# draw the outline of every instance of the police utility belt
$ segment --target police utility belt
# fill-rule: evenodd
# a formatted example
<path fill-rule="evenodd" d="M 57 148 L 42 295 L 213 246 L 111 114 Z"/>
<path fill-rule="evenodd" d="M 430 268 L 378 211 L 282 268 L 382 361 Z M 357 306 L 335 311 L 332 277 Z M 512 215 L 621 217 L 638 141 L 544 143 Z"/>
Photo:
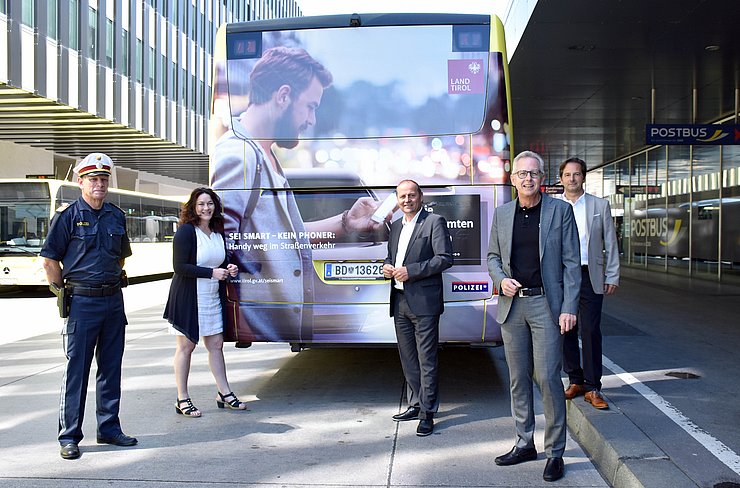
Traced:
<path fill-rule="evenodd" d="M 93 297 L 104 297 L 116 294 L 121 288 L 121 283 L 117 283 L 112 285 L 88 286 L 83 284 L 77 285 L 72 283 L 68 283 L 65 287 L 70 294 L 73 295 Z"/>
<path fill-rule="evenodd" d="M 55 284 L 50 284 L 50 289 L 57 297 L 57 305 L 59 312 L 61 318 L 67 318 L 69 315 L 73 295 L 93 297 L 103 297 L 112 296 L 128 285 L 128 279 L 125 271 L 123 271 L 119 282 L 111 285 L 95 285 L 77 284 L 73 282 L 67 282 L 64 287 L 60 287 Z"/>

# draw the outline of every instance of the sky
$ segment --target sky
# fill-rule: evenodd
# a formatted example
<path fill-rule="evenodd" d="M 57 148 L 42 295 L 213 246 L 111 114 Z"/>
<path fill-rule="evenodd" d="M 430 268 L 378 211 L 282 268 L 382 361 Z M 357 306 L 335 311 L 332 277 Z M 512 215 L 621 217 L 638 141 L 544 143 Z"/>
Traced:
<path fill-rule="evenodd" d="M 509 0 L 377 0 L 296 0 L 305 16 L 318 15 L 360 13 L 409 12 L 446 13 L 472 13 L 487 14 L 494 13 L 502 17 Z"/>

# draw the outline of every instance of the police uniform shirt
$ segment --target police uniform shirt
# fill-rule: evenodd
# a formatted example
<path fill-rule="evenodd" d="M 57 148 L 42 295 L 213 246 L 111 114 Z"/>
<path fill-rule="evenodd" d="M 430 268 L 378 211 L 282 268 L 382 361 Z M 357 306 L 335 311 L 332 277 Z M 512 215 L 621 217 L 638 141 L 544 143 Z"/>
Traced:
<path fill-rule="evenodd" d="M 119 283 L 122 268 L 119 260 L 132 254 L 129 240 L 126 231 L 126 223 L 124 211 L 112 204 L 105 202 L 100 210 L 93 209 L 80 197 L 65 209 L 55 215 L 53 219 L 40 256 L 62 262 L 62 273 L 65 281 L 80 284 L 96 286 L 105 284 L 110 285 Z"/>

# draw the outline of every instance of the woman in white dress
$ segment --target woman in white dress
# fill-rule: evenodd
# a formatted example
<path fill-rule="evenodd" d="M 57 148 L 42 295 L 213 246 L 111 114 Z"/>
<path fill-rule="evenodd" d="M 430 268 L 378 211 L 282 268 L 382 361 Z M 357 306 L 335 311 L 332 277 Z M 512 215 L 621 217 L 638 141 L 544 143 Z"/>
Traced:
<path fill-rule="evenodd" d="M 208 351 L 209 365 L 218 387 L 217 407 L 246 411 L 247 405 L 234 394 L 227 380 L 223 349 L 223 303 L 226 279 L 238 275 L 237 265 L 228 263 L 223 234 L 223 218 L 221 201 L 210 188 L 196 188 L 182 208 L 178 229 L 173 240 L 174 272 L 164 316 L 172 325 L 177 342 L 174 360 L 174 368 L 178 394 L 175 412 L 190 417 L 201 417 L 201 411 L 194 406 L 188 391 L 188 380 L 192 354 L 201 336 Z"/>

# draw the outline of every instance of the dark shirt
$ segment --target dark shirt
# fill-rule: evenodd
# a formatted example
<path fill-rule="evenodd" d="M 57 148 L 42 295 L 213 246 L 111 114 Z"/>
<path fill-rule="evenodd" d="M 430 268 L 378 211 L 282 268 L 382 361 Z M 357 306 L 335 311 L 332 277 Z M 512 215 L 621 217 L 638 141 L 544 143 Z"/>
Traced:
<path fill-rule="evenodd" d="M 533 207 L 528 208 L 519 206 L 517 201 L 517 209 L 515 213 L 513 229 L 511 259 L 511 265 L 512 277 L 525 288 L 542 287 L 542 280 L 540 267 L 539 236 L 541 205 L 542 199 L 539 203 Z"/>
<path fill-rule="evenodd" d="M 131 249 L 126 230 L 125 214 L 120 208 L 106 202 L 100 210 L 94 210 L 80 197 L 66 208 L 55 214 L 41 252 L 42 256 L 62 263 L 62 275 L 65 281 L 92 286 L 115 284 L 119 282 L 122 268 L 120 260 L 131 255 Z"/>

